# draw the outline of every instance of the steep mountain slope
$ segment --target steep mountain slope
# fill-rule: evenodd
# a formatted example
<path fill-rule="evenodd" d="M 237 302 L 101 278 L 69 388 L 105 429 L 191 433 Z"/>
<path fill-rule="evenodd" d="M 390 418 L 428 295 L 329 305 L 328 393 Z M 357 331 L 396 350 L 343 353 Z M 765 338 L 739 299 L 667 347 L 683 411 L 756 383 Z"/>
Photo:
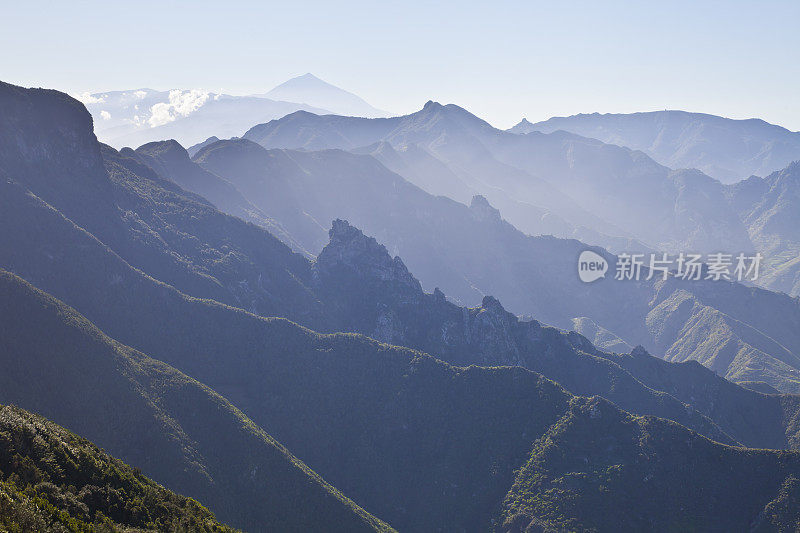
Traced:
<path fill-rule="evenodd" d="M 0 402 L 13 403 L 42 414 L 87 437 L 167 485 L 207 503 L 223 520 L 252 531 L 325 529 L 339 531 L 386 529 L 384 525 L 341 495 L 227 401 L 203 385 L 170 367 L 111 339 L 74 310 L 3 270 L 0 277 L 0 353 L 4 370 L 0 378 Z"/>
<path fill-rule="evenodd" d="M 526 465 L 520 469 L 513 487 L 506 497 L 501 515 L 503 530 L 508 532 L 541 531 L 791 531 L 800 526 L 796 510 L 791 507 L 797 497 L 796 471 L 800 466 L 800 456 L 793 454 L 722 446 L 690 432 L 680 426 L 665 420 L 629 416 L 602 399 L 573 399 L 569 412 L 536 443 Z"/>
<path fill-rule="evenodd" d="M 742 218 L 749 231 L 750 237 L 758 249 L 766 257 L 759 284 L 773 290 L 783 291 L 794 296 L 800 295 L 800 214 L 800 162 L 794 162 L 787 167 L 764 178 L 752 177 L 729 187 L 728 195 L 732 204 Z"/>
<path fill-rule="evenodd" d="M 797 423 L 791 422 L 800 407 L 800 399 L 793 397 L 770 397 L 743 390 L 695 363 L 671 364 L 650 356 L 639 347 L 628 356 L 599 351 L 580 335 L 562 332 L 533 321 L 522 321 L 504 309 L 496 299 L 486 296 L 479 308 L 460 308 L 447 300 L 438 288 L 431 294 L 423 293 L 420 284 L 408 271 L 399 257 L 391 258 L 384 247 L 344 221 L 335 221 L 330 232 L 331 241 L 314 263 L 316 293 L 329 302 L 340 319 L 335 327 L 340 330 L 361 332 L 384 342 L 412 347 L 434 355 L 452 364 L 518 365 L 540 373 L 560 383 L 575 394 L 603 396 L 629 412 L 670 418 L 701 433 L 723 441 L 697 412 L 707 415 L 725 432 L 738 441 L 754 447 L 786 448 L 797 442 Z M 681 405 L 676 398 L 689 405 Z"/>
<path fill-rule="evenodd" d="M 548 324 L 568 329 L 591 323 L 589 335 L 599 327 L 631 346 L 640 344 L 675 361 L 698 360 L 735 381 L 763 381 L 785 392 L 800 392 L 797 372 L 800 343 L 795 325 L 800 318 L 800 305 L 796 300 L 724 282 L 667 280 L 633 281 L 616 281 L 611 276 L 591 284 L 582 283 L 574 273 L 578 255 L 588 247 L 578 241 L 526 236 L 507 223 L 483 197 L 475 197 L 469 208 L 443 197 L 434 198 L 368 158 L 335 150 L 315 152 L 264 150 L 245 140 L 216 142 L 197 153 L 196 162 L 229 180 L 253 203 L 276 219 L 306 247 L 317 251 L 326 240 L 319 221 L 341 217 L 370 234 L 400 256 L 428 290 L 438 287 L 464 305 L 477 306 L 485 295 L 494 295 L 514 314 L 532 316 Z M 589 320 L 572 324 L 580 316 Z M 606 255 L 611 266 L 616 258 Z"/>
<path fill-rule="evenodd" d="M 167 176 L 185 190 L 196 193 L 208 200 L 219 210 L 260 226 L 264 228 L 297 251 L 310 255 L 275 221 L 267 216 L 250 202 L 228 181 L 202 168 L 191 161 L 188 152 L 176 140 L 148 143 L 136 149 L 135 156 L 162 175 Z M 128 151 L 123 151 L 126 155 L 130 155 Z"/>
<path fill-rule="evenodd" d="M 15 407 L 0 405 L 0 526 L 6 531 L 91 531 L 92 526 L 101 530 L 121 531 L 133 528 L 149 531 L 174 531 L 225 532 L 233 530 L 218 523 L 210 512 L 195 501 L 168 491 L 121 461 L 114 459 L 90 442 L 40 417 Z"/>
<path fill-rule="evenodd" d="M 758 119 L 734 120 L 712 115 L 679 111 L 658 111 L 629 114 L 581 114 L 568 117 L 555 117 L 545 121 L 532 124 L 524 120 L 508 131 L 519 134 L 525 134 L 535 131 L 550 133 L 561 130 L 642 151 L 660 163 L 672 168 L 696 168 L 724 183 L 731 183 L 751 175 L 767 175 L 784 167 L 792 161 L 800 158 L 800 134 Z"/>
<path fill-rule="evenodd" d="M 444 198 L 433 198 L 367 157 L 338 152 L 307 153 L 267 152 L 244 140 L 209 145 L 196 156 L 200 162 L 208 160 L 203 154 L 225 154 L 219 160 L 222 173 L 259 208 L 277 220 L 308 249 L 321 249 L 327 239 L 322 221 L 344 216 L 367 230 L 404 259 L 430 289 L 436 285 L 463 302 L 474 305 L 486 294 L 496 295 L 514 313 L 531 315 L 556 326 L 571 327 L 573 317 L 585 317 L 632 345 L 642 344 L 677 361 L 696 359 L 711 365 L 732 379 L 766 382 L 783 391 L 797 391 L 796 358 L 800 345 L 794 325 L 798 303 L 719 283 L 686 285 L 601 281 L 591 285 L 581 284 L 571 272 L 583 247 L 579 242 L 526 237 L 501 220 L 498 213 L 478 197 L 470 209 Z M 324 305 L 310 290 L 310 265 L 267 232 L 220 213 L 202 199 L 187 193 L 133 156 L 98 147 L 89 129 L 89 117 L 75 101 L 54 92 L 19 89 L 4 85 L 8 111 L 1 122 L 5 136 L 20 138 L 19 144 L 3 144 L 0 165 L 8 177 L 18 180 L 92 233 L 135 266 L 195 296 L 214 299 L 266 315 L 283 315 L 322 330 L 330 330 Z M 8 193 L 7 223 L 14 227 L 22 215 Z M 698 306 L 676 305 L 678 288 L 690 291 Z M 719 358 L 714 353 L 725 345 L 734 351 Z M 354 197 L 370 197 L 371 204 L 352 203 Z M 55 126 L 60 134 L 51 138 L 44 134 Z M 711 330 L 717 343 L 707 342 Z"/>
<path fill-rule="evenodd" d="M 80 96 L 94 118 L 97 136 L 102 141 L 119 148 L 126 146 L 137 146 L 149 142 L 170 139 L 175 139 L 188 146 L 214 135 L 224 138 L 241 135 L 255 124 L 277 118 L 299 110 L 321 113 L 329 113 L 325 108 L 255 96 L 234 96 L 210 92 L 198 89 L 185 90 L 155 91 L 148 89 L 131 90 L 89 94 Z"/>
<path fill-rule="evenodd" d="M 140 321 L 131 332 L 131 320 L 124 329 L 164 348 L 163 354 L 179 358 L 196 373 L 202 373 L 264 419 L 292 443 L 347 489 L 410 530 L 424 530 L 435 523 L 469 528 L 484 522 L 494 503 L 510 485 L 512 471 L 529 450 L 532 441 L 564 413 L 566 393 L 520 369 L 452 369 L 416 352 L 394 349 L 351 336 L 314 337 L 283 321 L 267 321 L 206 302 L 177 300 L 166 306 L 171 311 L 152 316 L 153 326 L 146 326 Z M 127 296 L 133 306 L 138 298 L 148 303 L 152 314 L 171 299 L 169 290 L 154 294 L 142 287 Z M 157 326 L 181 340 L 165 347 L 166 336 L 154 337 Z"/>
<path fill-rule="evenodd" d="M 239 337 L 245 330 L 235 327 L 235 321 L 281 325 L 282 334 L 252 337 L 252 328 L 248 337 L 270 357 L 262 363 L 250 357 L 249 379 L 238 379 L 235 388 L 247 392 L 245 402 L 259 402 L 257 411 L 269 415 L 273 423 L 343 481 L 353 483 L 355 492 L 375 497 L 384 493 L 372 487 L 375 482 L 392 494 L 375 502 L 403 522 L 408 530 L 426 530 L 433 524 L 473 529 L 478 524 L 486 524 L 499 490 L 510 485 L 512 464 L 522 464 L 533 440 L 544 431 L 555 432 L 562 426 L 558 421 L 570 417 L 576 400 L 550 383 L 520 369 L 452 369 L 421 354 L 382 346 L 351 336 L 309 338 L 286 322 L 259 320 L 240 313 L 234 322 L 220 320 L 219 312 L 210 322 L 196 320 L 204 314 L 195 312 L 188 316 L 197 333 L 209 332 L 215 323 Z M 626 434 L 613 425 L 594 428 L 590 433 L 599 445 L 587 446 L 595 455 L 607 449 L 607 443 L 623 441 Z M 790 464 L 752 490 L 747 510 L 775 499 L 771 479 L 794 471 Z M 697 508 L 682 508 L 668 500 L 669 513 L 683 520 L 702 520 L 705 515 Z M 671 473 L 670 486 L 681 486 L 688 479 L 698 482 L 690 469 Z M 665 436 L 664 449 L 673 448 L 692 434 L 681 429 L 676 436 Z M 705 465 L 706 478 L 729 471 L 728 463 Z M 628 417 L 609 404 L 604 404 L 603 420 Z M 406 469 L 417 464 L 438 480 L 430 489 L 428 479 Z M 673 456 L 660 448 L 649 455 L 657 463 L 673 461 Z M 537 466 L 546 473 L 563 468 L 557 457 Z M 231 337 L 223 340 L 230 354 L 242 353 Z M 292 346 L 288 359 L 269 346 Z M 690 451 L 681 454 L 684 460 L 704 462 Z M 619 506 L 609 511 L 621 520 L 627 518 Z M 188 332 L 190 327 L 176 329 L 174 320 L 168 327 L 171 332 Z M 239 367 L 236 358 L 225 361 L 225 368 Z M 734 525 L 744 522 L 738 514 L 727 519 Z M 221 368 L 215 365 L 206 372 L 219 375 Z M 580 506 L 571 513 L 589 512 L 589 507 Z M 718 504 L 732 505 L 729 494 Z M 789 461 L 796 460 L 795 454 L 783 454 Z M 549 492 L 537 491 L 540 497 L 549 497 Z M 269 389 L 268 397 L 255 392 Z M 543 519 L 552 516 L 537 509 Z M 635 464 L 627 455 L 624 464 Z M 214 304 L 195 302 L 203 308 Z M 185 316 L 186 308 L 175 316 Z M 727 450 L 714 445 L 712 450 Z M 568 442 L 562 449 L 572 449 Z M 352 389 L 353 395 L 342 394 Z"/>
<path fill-rule="evenodd" d="M 248 414 L 298 451 L 301 457 L 361 503 L 402 528 L 424 530 L 431 524 L 456 524 L 467 528 L 483 522 L 509 485 L 514 467 L 530 447 L 531 436 L 541 433 L 557 414 L 548 407 L 530 407 L 540 393 L 534 385 L 541 379 L 521 369 L 498 372 L 475 370 L 463 374 L 418 352 L 390 348 L 352 335 L 319 336 L 281 319 L 266 320 L 210 301 L 190 299 L 136 271 L 79 228 L 53 224 L 44 205 L 27 235 L 53 258 L 25 265 L 18 253 L 13 258 L 16 269 L 22 268 L 38 283 L 60 294 L 122 341 L 143 349 L 201 379 L 236 402 Z M 508 394 L 517 375 L 523 376 L 519 393 Z M 470 381 L 488 379 L 488 390 Z"/>
<path fill-rule="evenodd" d="M 356 95 L 323 81 L 310 73 L 305 73 L 278 85 L 268 92 L 264 96 L 272 99 L 306 104 L 327 109 L 336 114 L 349 116 L 373 118 L 387 116 L 387 113 L 373 107 Z"/>
<path fill-rule="evenodd" d="M 721 439 L 703 420 L 667 396 L 656 393 L 637 381 L 647 382 L 645 377 L 637 375 L 635 379 L 613 365 L 580 354 L 583 350 L 601 356 L 583 339 L 577 338 L 578 350 L 549 327 L 540 330 L 547 333 L 530 343 L 527 334 L 538 329 L 537 324 L 520 325 L 497 304 L 486 306 L 491 312 L 478 315 L 480 323 L 490 323 L 481 328 L 472 328 L 471 340 L 458 341 L 458 328 L 453 329 L 453 347 L 436 342 L 435 323 L 456 320 L 465 312 L 449 304 L 436 306 L 444 313 L 433 317 L 422 308 L 409 307 L 399 313 L 420 324 L 416 312 L 433 319 L 431 331 L 402 336 L 390 336 L 391 331 L 400 329 L 380 314 L 364 313 L 352 304 L 362 298 L 367 309 L 372 305 L 363 290 L 374 281 L 367 277 L 354 282 L 346 270 L 332 278 L 324 273 L 332 253 L 326 253 L 312 270 L 310 290 L 328 306 L 330 318 L 328 330 L 350 330 L 363 332 L 391 342 L 407 344 L 430 351 L 459 364 L 523 364 L 536 370 L 548 372 L 571 388 L 589 394 L 603 394 L 638 413 L 656 414 L 681 420 L 689 426 Z M 142 281 L 121 282 L 127 278 L 126 266 L 101 246 L 36 199 L 25 196 L 18 188 L 8 185 L 3 192 L 9 203 L 3 211 L 10 216 L 6 219 L 0 218 L 3 238 L 0 245 L 9 267 L 71 302 L 116 336 L 128 335 L 129 324 L 141 324 L 149 329 L 132 338 L 124 337 L 124 341 L 148 350 L 160 347 L 153 339 L 162 339 L 164 322 L 142 323 L 142 316 L 153 315 L 151 300 L 158 301 L 164 298 L 141 290 Z M 787 406 L 786 416 L 777 404 L 758 407 L 758 402 L 743 401 L 739 410 L 748 414 L 724 421 L 725 431 L 739 441 L 759 446 L 784 447 L 793 441 L 794 429 L 783 424 L 783 416 L 791 417 L 793 406 Z M 712 412 L 723 420 L 727 415 L 726 409 L 711 410 L 720 401 L 718 378 L 709 381 L 695 376 L 696 386 L 678 397 L 684 403 L 695 404 L 694 397 L 702 398 L 705 405 L 694 407 L 701 413 Z M 388 287 L 376 289 L 369 297 L 379 297 L 373 310 L 404 301 L 406 297 Z M 370 253 L 359 260 L 338 265 L 370 269 Z M 571 359 L 570 365 L 551 357 L 548 353 Z M 665 382 L 669 389 L 651 385 L 651 389 L 672 391 L 676 386 Z M 658 376 L 669 375 L 662 367 L 651 373 Z M 361 236 L 345 246 L 345 250 L 365 239 Z M 138 286 L 136 299 L 125 293 Z M 517 340 L 508 344 L 501 342 L 507 336 Z M 690 376 L 703 371 L 699 365 Z M 385 277 L 378 268 L 375 276 Z M 415 298 L 424 300 L 421 294 L 414 294 Z M 749 415 L 760 410 L 760 416 Z M 126 302 L 123 308 L 116 302 Z"/>
<path fill-rule="evenodd" d="M 304 321 L 321 316 L 319 305 L 306 288 L 305 281 L 310 272 L 306 260 L 264 229 L 219 212 L 205 199 L 185 191 L 169 180 L 162 178 L 129 149 L 120 153 L 98 144 L 91 130 L 91 118 L 78 102 L 61 93 L 1 85 L 0 97 L 6 110 L 0 120 L 0 138 L 16 140 L 0 145 L 0 181 L 14 180 L 87 230 L 136 267 L 195 296 L 213 299 L 268 315 L 277 314 Z M 203 173 L 185 178 L 206 179 L 219 185 L 213 176 Z M 11 217 L 16 208 L 11 205 L 4 215 Z"/>
<path fill-rule="evenodd" d="M 141 264 L 145 264 L 122 237 L 115 246 L 99 240 L 26 189 L 29 183 L 46 192 L 50 191 L 17 168 L 17 176 L 5 175 L 0 180 L 0 258 L 5 265 L 73 305 L 115 338 L 175 366 L 219 391 L 317 471 L 360 504 L 401 529 L 425 531 L 432 529 L 487 529 L 535 442 L 568 414 L 575 397 L 548 380 L 523 368 L 456 368 L 414 350 L 393 347 L 353 334 L 319 335 L 282 319 L 266 319 L 213 301 L 194 299 L 134 269 L 113 251 L 116 245 Z M 151 232 L 140 231 L 143 258 L 181 254 L 189 264 L 232 276 L 252 262 L 234 262 L 218 272 L 204 254 L 216 257 L 219 250 L 252 251 L 241 226 L 161 177 L 135 159 L 108 149 L 99 152 L 111 172 L 106 175 L 116 196 L 102 198 L 110 207 L 98 207 L 116 215 L 124 237 L 133 228 L 157 228 Z M 491 244 L 497 236 L 515 236 L 532 261 L 519 267 L 541 275 L 537 296 L 558 300 L 559 281 L 575 277 L 559 265 L 542 264 L 541 258 L 553 253 L 574 265 L 574 251 L 584 249 L 580 242 L 530 238 L 516 232 L 481 198 L 470 209 L 443 198 L 461 218 L 441 220 L 449 224 L 466 223 L 467 232 L 451 246 Z M 750 494 L 752 505 L 777 509 L 792 499 L 772 490 L 772 479 L 785 480 L 784 471 L 774 470 L 767 483 Z M 681 509 L 680 502 L 667 501 L 665 513 L 685 521 L 700 520 L 698 507 Z M 314 266 L 299 258 L 307 267 L 303 285 L 312 303 L 317 301 Z M 593 433 L 600 443 L 625 438 L 613 425 Z M 607 287 L 610 307 L 624 290 L 637 291 L 648 284 L 628 284 L 629 289 Z M 691 472 L 680 471 L 670 479 L 673 487 L 694 483 Z M 416 230 L 436 227 L 420 224 L 422 209 L 413 217 L 400 213 Z M 507 319 L 489 298 L 482 315 Z M 68 165 L 60 168 L 65 189 L 78 173 Z M 682 431 L 669 437 L 666 447 L 678 448 L 689 433 Z M 277 246 L 263 260 L 273 265 L 288 252 Z M 780 330 L 782 324 L 768 324 L 770 317 L 751 316 L 749 321 Z M 726 522 L 738 530 L 745 522 L 744 511 Z M 738 294 L 711 293 L 720 307 L 729 295 L 736 303 Z M 454 257 L 470 259 L 477 248 L 466 246 Z M 102 231 L 93 213 L 74 211 Z M 223 236 L 212 234 L 208 219 L 223 227 Z M 310 169 L 326 163 L 308 153 Z M 557 311 L 566 313 L 574 303 L 559 301 Z M 706 472 L 726 471 L 730 463 L 721 463 Z M 498 264 L 497 256 L 490 253 L 499 248 L 486 247 L 491 263 Z M 659 449 L 653 460 L 671 462 Z M 259 240 L 274 242 L 264 231 L 258 230 Z M 192 270 L 174 279 L 184 285 Z M 628 416 L 609 404 L 612 416 Z M 560 468 L 557 460 L 543 470 Z M 698 365 L 673 365 L 690 370 Z M 562 334 L 548 330 L 557 340 Z M 758 315 L 758 304 L 749 311 Z"/>

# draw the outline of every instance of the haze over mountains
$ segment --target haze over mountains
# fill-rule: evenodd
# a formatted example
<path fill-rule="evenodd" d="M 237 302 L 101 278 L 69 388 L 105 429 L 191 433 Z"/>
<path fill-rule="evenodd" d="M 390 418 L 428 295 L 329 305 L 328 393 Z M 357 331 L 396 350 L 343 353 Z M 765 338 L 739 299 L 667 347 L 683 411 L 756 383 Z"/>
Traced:
<path fill-rule="evenodd" d="M 732 254 L 760 252 L 768 257 L 760 285 L 795 295 L 799 273 L 793 261 L 780 260 L 763 239 L 755 238 L 747 213 L 731 202 L 732 188 L 694 169 L 670 170 L 640 152 L 563 132 L 518 135 L 500 131 L 460 107 L 429 102 L 419 112 L 402 117 L 372 120 L 298 113 L 253 128 L 244 135 L 268 148 L 314 149 L 339 148 L 372 155 L 426 190 L 465 202 L 474 192 L 484 196 L 516 227 L 529 235 L 544 234 L 575 238 L 616 252 L 658 250 L 673 253 L 711 253 L 725 250 Z M 782 202 L 797 208 L 798 200 L 784 196 Z"/>
<path fill-rule="evenodd" d="M 508 131 L 521 134 L 537 131 L 548 133 L 560 130 L 643 151 L 660 163 L 671 168 L 696 168 L 724 183 L 734 183 L 752 175 L 765 176 L 786 166 L 793 161 L 800 159 L 800 134 L 758 119 L 734 120 L 712 115 L 679 111 L 658 111 L 632 114 L 581 114 L 568 117 L 557 117 L 533 124 L 524 119 Z"/>
<path fill-rule="evenodd" d="M 577 256 L 589 245 L 568 236 L 616 247 L 740 246 L 768 250 L 780 284 L 791 278 L 797 166 L 729 188 L 698 171 L 674 171 L 635 151 L 563 132 L 520 135 L 499 131 L 460 108 L 430 103 L 415 115 L 373 120 L 300 111 L 250 129 L 243 139 L 213 139 L 189 152 L 173 139 L 117 150 L 98 142 L 85 106 L 60 92 L 0 85 L 0 215 L 0 402 L 33 411 L 89 439 L 169 488 L 197 499 L 225 523 L 251 531 L 380 531 L 737 530 L 780 531 L 797 529 L 800 406 L 800 388 L 800 303 L 796 297 L 734 283 L 661 280 L 579 282 L 575 272 Z M 36 462 L 42 449 L 61 460 L 74 436 L 20 409 L 9 413 L 0 426 L 0 483 L 16 502 L 38 498 L 86 517 L 84 483 L 61 477 L 26 478 L 26 463 L 5 449 Z M 159 494 L 185 511 L 166 516 L 222 528 L 206 511 L 162 490 Z M 37 424 L 48 447 L 27 448 L 17 443 Z M 82 441 L 102 465 L 112 461 Z M 627 206 L 631 221 L 614 213 L 619 205 Z M 10 515 L 0 499 L 0 520 Z M 609 251 L 591 248 L 613 262 Z"/>

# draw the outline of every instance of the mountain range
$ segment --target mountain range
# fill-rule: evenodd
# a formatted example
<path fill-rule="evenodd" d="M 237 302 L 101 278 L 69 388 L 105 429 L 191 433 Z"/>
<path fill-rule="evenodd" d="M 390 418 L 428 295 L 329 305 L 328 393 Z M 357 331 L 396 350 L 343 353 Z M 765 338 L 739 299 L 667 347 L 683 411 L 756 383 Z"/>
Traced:
<path fill-rule="evenodd" d="M 524 119 L 508 131 L 520 134 L 539 132 L 550 133 L 561 130 L 642 151 L 663 165 L 673 168 L 695 168 L 725 183 L 733 183 L 754 175 L 765 176 L 783 168 L 800 157 L 800 132 L 794 132 L 759 119 L 735 120 L 708 114 L 666 110 L 662 111 L 626 114 L 582 114 L 565 117 L 556 117 L 533 124 Z"/>
<path fill-rule="evenodd" d="M 511 167 L 513 138 L 485 129 L 459 110 L 428 107 L 429 115 L 409 118 L 401 130 L 377 136 L 395 118 L 364 122 L 339 149 L 268 149 L 246 138 L 208 142 L 192 155 L 174 140 L 115 151 L 94 138 L 91 116 L 80 103 L 60 92 L 0 85 L 0 97 L 0 147 L 0 325 L 0 402 L 32 411 L 82 435 L 170 489 L 197 499 L 228 525 L 254 531 L 609 530 L 790 530 L 796 528 L 799 396 L 777 393 L 796 387 L 798 301 L 785 295 L 732 283 L 660 281 L 579 283 L 574 272 L 577 255 L 588 246 L 576 240 L 527 235 L 503 219 L 486 196 L 472 195 L 468 205 L 425 191 L 371 154 L 412 151 L 405 163 L 416 178 L 447 168 L 441 192 L 460 181 L 479 194 L 494 169 L 510 169 L 502 184 L 528 190 L 529 171 Z M 755 200 L 761 187 L 791 206 L 791 169 L 732 197 L 723 189 L 725 204 L 755 214 L 752 224 L 767 238 L 792 211 L 770 217 Z M 43 478 L 56 487 L 18 484 L 22 463 L 2 463 L 0 469 L 17 502 L 48 491 L 53 506 L 75 505 L 69 479 Z M 543 178 L 529 187 L 544 192 L 551 208 L 563 200 L 565 216 L 588 223 L 596 218 Z M 639 157 L 591 142 L 586 153 Z M 492 147 L 484 167 L 464 147 Z M 37 417 L 58 439 L 52 445 L 74 438 Z M 303 138 L 324 140 L 331 130 L 302 130 Z M 199 505 L 192 519 L 219 528 Z M 280 128 L 285 139 L 298 138 L 298 130 Z M 34 417 L 16 409 L 18 420 Z"/>
<path fill-rule="evenodd" d="M 218 523 L 210 512 L 195 501 L 175 494 L 143 476 L 141 472 L 109 456 L 91 443 L 40 417 L 13 406 L 0 406 L 0 526 L 6 531 L 35 531 L 43 533 L 67 531 L 150 531 L 185 530 L 201 532 L 230 532 L 234 531 Z"/>
<path fill-rule="evenodd" d="M 469 207 L 444 197 L 433 197 L 363 155 L 350 155 L 343 151 L 293 151 L 263 150 L 245 140 L 221 141 L 205 147 L 195 155 L 195 161 L 208 170 L 227 179 L 260 208 L 269 213 L 309 251 L 316 254 L 327 239 L 322 221 L 340 216 L 368 232 L 405 261 L 429 291 L 438 286 L 451 297 L 467 305 L 477 305 L 484 295 L 495 295 L 515 314 L 533 316 L 558 327 L 583 329 L 594 338 L 598 326 L 615 343 L 633 346 L 639 344 L 673 361 L 697 360 L 734 381 L 762 381 L 787 392 L 797 391 L 798 343 L 794 319 L 763 320 L 780 308 L 783 316 L 797 317 L 797 300 L 724 282 L 642 281 L 638 283 L 608 279 L 586 286 L 572 274 L 579 254 L 587 247 L 579 242 L 527 236 L 505 221 L 483 196 L 476 197 Z M 336 117 L 305 117 L 328 125 Z M 727 203 L 726 192 L 721 185 L 717 196 Z M 308 126 L 298 130 L 322 138 Z M 273 131 L 285 131 L 279 124 L 272 124 Z M 377 119 L 374 128 L 387 119 Z"/>

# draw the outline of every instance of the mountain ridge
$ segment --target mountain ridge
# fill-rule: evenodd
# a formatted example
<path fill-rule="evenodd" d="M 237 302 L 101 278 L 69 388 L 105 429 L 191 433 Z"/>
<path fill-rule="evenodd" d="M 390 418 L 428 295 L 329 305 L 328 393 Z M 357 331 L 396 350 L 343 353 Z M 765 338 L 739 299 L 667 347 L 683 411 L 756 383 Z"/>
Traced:
<path fill-rule="evenodd" d="M 783 168 L 793 160 L 800 159 L 800 134 L 759 119 L 732 119 L 704 113 L 696 113 L 677 110 L 667 110 L 626 114 L 608 113 L 579 114 L 567 117 L 556 117 L 533 124 L 518 124 L 509 130 L 514 133 L 528 133 L 532 131 L 550 132 L 559 129 L 644 151 L 666 166 L 681 168 L 697 168 L 725 183 L 731 183 L 754 174 L 763 176 Z"/>

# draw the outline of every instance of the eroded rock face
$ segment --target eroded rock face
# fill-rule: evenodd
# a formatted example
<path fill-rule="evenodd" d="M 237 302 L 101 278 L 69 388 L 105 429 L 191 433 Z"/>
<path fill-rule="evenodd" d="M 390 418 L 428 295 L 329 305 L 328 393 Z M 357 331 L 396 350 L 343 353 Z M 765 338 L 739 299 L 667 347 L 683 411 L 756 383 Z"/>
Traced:
<path fill-rule="evenodd" d="M 335 319 L 330 331 L 353 331 L 363 333 L 383 342 L 415 348 L 458 366 L 520 366 L 539 372 L 560 383 L 569 390 L 584 395 L 603 395 L 629 411 L 675 419 L 699 432 L 727 442 L 732 442 L 715 424 L 698 412 L 688 412 L 685 405 L 676 399 L 658 394 L 646 387 L 621 366 L 622 356 L 601 352 L 583 335 L 546 326 L 534 320 L 522 320 L 506 310 L 496 298 L 486 294 L 478 308 L 462 307 L 448 301 L 441 289 L 427 294 L 398 257 L 392 257 L 384 246 L 343 220 L 335 220 L 330 231 L 330 242 L 312 265 L 312 290 L 329 308 Z M 478 209 L 486 208 L 477 200 Z"/>
<path fill-rule="evenodd" d="M 422 294 L 421 284 L 410 273 L 403 262 L 399 257 L 392 258 L 385 247 L 379 243 L 373 238 L 365 236 L 360 230 L 352 226 L 346 221 L 338 219 L 333 221 L 331 230 L 329 232 L 330 244 L 324 248 L 318 257 L 316 263 L 317 271 L 321 276 L 333 275 L 338 271 L 346 269 L 351 271 L 364 280 L 369 280 L 394 283 Z"/>

